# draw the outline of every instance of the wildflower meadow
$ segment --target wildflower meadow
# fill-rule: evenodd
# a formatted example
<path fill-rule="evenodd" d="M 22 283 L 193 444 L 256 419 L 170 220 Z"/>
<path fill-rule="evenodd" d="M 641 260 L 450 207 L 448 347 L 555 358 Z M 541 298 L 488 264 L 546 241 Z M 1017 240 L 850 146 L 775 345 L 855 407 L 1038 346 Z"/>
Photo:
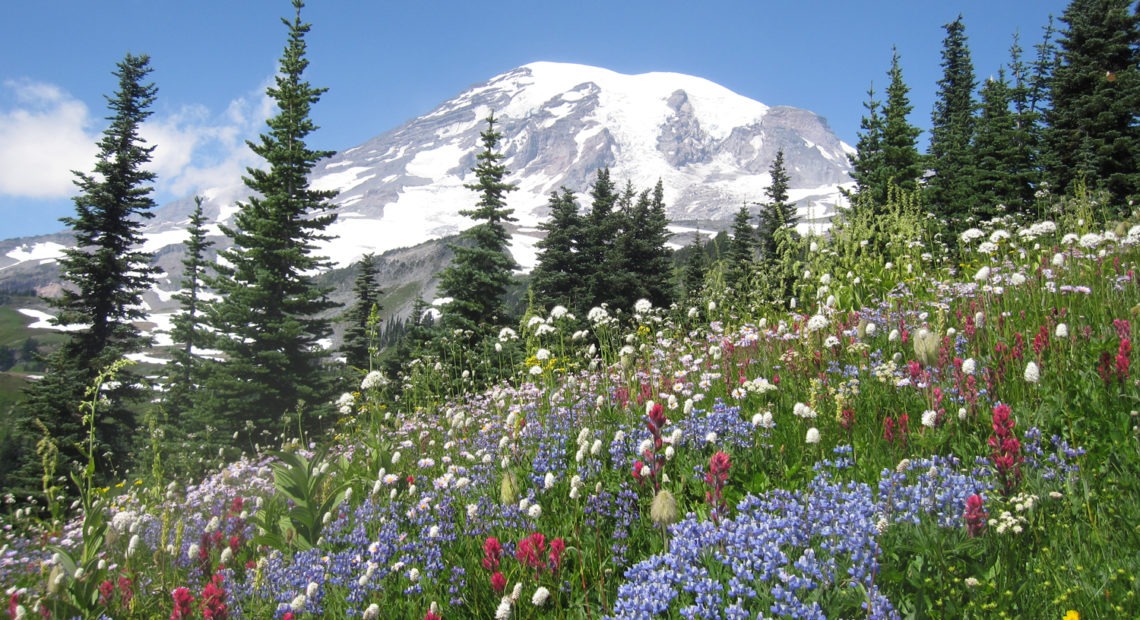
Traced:
<path fill-rule="evenodd" d="M 1140 569 L 1140 390 L 1131 363 L 1139 300 L 1140 225 L 1059 216 L 1053 221 L 997 220 L 962 234 L 958 260 L 931 255 L 922 238 L 892 240 L 884 260 L 862 257 L 859 242 L 842 233 L 806 238 L 795 298 L 781 311 L 714 282 L 693 303 L 660 309 L 640 301 L 629 313 L 600 307 L 579 318 L 559 307 L 534 311 L 515 329 L 504 330 L 496 364 L 512 369 L 513 380 L 469 388 L 463 360 L 425 360 L 397 386 L 373 372 L 347 388 L 331 440 L 282 436 L 279 446 L 221 465 L 204 479 L 168 479 L 159 463 L 111 488 L 94 487 L 90 469 L 64 481 L 47 471 L 45 489 L 79 488 L 74 505 L 33 504 L 11 497 L 0 535 L 0 579 L 7 601 L 0 618 L 417 618 L 1115 618 L 1140 616 L 1136 579 Z M 101 403 L 94 397 L 83 405 L 94 418 Z"/>

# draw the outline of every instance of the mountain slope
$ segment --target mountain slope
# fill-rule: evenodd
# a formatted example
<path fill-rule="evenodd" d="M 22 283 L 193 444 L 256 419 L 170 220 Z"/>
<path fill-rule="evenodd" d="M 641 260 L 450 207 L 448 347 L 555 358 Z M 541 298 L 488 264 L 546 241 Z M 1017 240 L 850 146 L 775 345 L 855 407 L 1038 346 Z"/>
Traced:
<path fill-rule="evenodd" d="M 478 137 L 491 113 L 497 118 L 510 179 L 521 188 L 507 197 L 519 220 L 513 247 L 517 261 L 527 269 L 535 264 L 535 227 L 544 217 L 548 193 L 564 185 L 584 196 L 598 168 L 608 165 L 615 180 L 646 189 L 662 179 L 670 218 L 680 227 L 722 228 L 742 204 L 763 202 L 769 169 L 777 151 L 783 149 L 791 182 L 791 199 L 798 201 L 804 221 L 817 221 L 830 215 L 841 184 L 849 182 L 848 146 L 839 141 L 821 118 L 803 109 L 767 106 L 700 78 L 674 73 L 626 75 L 595 67 L 539 61 L 514 69 L 470 88 L 426 114 L 323 161 L 311 175 L 314 187 L 336 191 L 338 221 L 327 230 L 335 238 L 321 250 L 342 268 L 366 253 L 410 247 L 456 233 L 472 223 L 457 212 L 473 205 L 477 196 L 465 187 L 479 147 Z M 146 249 L 155 252 L 171 276 L 159 282 L 153 310 L 164 310 L 177 280 L 178 260 L 192 201 L 187 198 L 163 206 L 148 224 Z M 17 276 L 20 287 L 50 288 L 62 236 L 0 242 L 0 287 L 8 276 Z M 202 190 L 215 241 L 225 242 L 216 225 L 229 222 L 247 193 L 237 178 L 232 186 Z"/>

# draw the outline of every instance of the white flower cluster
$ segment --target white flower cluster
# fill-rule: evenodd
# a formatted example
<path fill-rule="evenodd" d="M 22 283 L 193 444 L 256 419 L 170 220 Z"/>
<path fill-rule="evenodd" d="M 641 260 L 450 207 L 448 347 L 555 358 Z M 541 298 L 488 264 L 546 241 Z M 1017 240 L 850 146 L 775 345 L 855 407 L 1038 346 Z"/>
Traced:
<path fill-rule="evenodd" d="M 817 417 L 817 412 L 809 406 L 798 401 L 793 408 L 793 413 L 798 417 L 805 419 L 813 419 Z"/>
<path fill-rule="evenodd" d="M 827 328 L 829 322 L 827 318 L 820 314 L 816 314 L 809 319 L 806 325 L 806 330 L 810 333 L 820 331 Z"/>
<path fill-rule="evenodd" d="M 379 371 L 373 370 L 366 374 L 361 383 L 361 390 L 370 390 L 376 388 L 381 388 L 387 384 L 387 378 Z"/>

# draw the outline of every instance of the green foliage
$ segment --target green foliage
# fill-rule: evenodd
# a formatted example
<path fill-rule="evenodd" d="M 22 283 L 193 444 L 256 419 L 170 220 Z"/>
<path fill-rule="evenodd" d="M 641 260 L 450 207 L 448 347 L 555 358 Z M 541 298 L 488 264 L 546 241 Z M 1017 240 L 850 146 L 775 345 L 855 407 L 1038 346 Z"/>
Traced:
<path fill-rule="evenodd" d="M 504 297 L 512 279 L 512 271 L 518 267 L 509 250 L 510 236 L 504 225 L 515 221 L 513 210 L 506 208 L 505 195 L 517 187 L 504 181 L 508 171 L 502 163 L 504 155 L 496 150 L 502 135 L 495 130 L 494 115 L 487 118 L 487 129 L 481 133 L 483 149 L 477 156 L 477 163 L 473 170 L 478 182 L 465 186 L 479 193 L 476 209 L 460 210 L 461 214 L 473 219 L 478 223 L 462 232 L 459 238 L 467 243 L 453 245 L 454 261 L 439 276 L 441 295 L 451 299 L 444 310 L 443 323 L 447 328 L 469 332 L 478 337 L 489 335 L 507 322 L 508 316 L 504 304 Z"/>
<path fill-rule="evenodd" d="M 154 202 L 150 195 L 155 174 L 147 169 L 153 149 L 140 137 L 140 129 L 155 98 L 156 86 L 145 82 L 151 70 L 148 57 L 128 54 L 117 67 L 118 89 L 108 100 L 110 124 L 99 143 L 93 174 L 77 174 L 76 215 L 61 219 L 75 234 L 76 247 L 66 249 L 60 263 L 62 279 L 68 284 L 60 297 L 48 300 L 59 312 L 55 320 L 61 325 L 80 325 L 47 360 L 47 376 L 29 387 L 26 400 L 17 415 L 22 435 L 35 438 L 37 419 L 58 442 L 64 463 L 78 462 L 80 455 L 75 448 L 82 432 L 75 406 L 83 397 L 85 389 L 102 368 L 124 355 L 140 351 L 150 343 L 134 323 L 145 318 L 141 296 L 153 283 L 156 269 L 150 265 L 151 255 L 136 249 L 142 244 L 142 220 L 153 216 Z M 126 464 L 136 415 L 131 404 L 143 398 L 142 378 L 126 375 L 108 392 L 109 405 L 98 420 L 97 436 L 100 443 L 101 472 L 108 473 Z M 31 452 L 24 452 L 25 461 L 15 469 L 29 472 Z"/>
<path fill-rule="evenodd" d="M 321 372 L 325 353 L 319 342 L 332 334 L 328 312 L 337 306 L 328 297 L 330 289 L 316 285 L 313 274 L 328 267 L 328 261 L 314 253 L 316 243 L 327 239 L 323 232 L 335 219 L 329 200 L 335 192 L 311 189 L 308 177 L 316 162 L 332 153 L 310 149 L 305 140 L 316 129 L 309 112 L 326 89 L 312 87 L 303 77 L 307 65 L 305 37 L 310 27 L 300 20 L 301 1 L 295 0 L 295 19 L 283 21 L 289 30 L 288 42 L 280 61 L 280 71 L 266 94 L 277 104 L 276 114 L 268 120 L 268 130 L 250 148 L 268 163 L 268 168 L 249 168 L 244 180 L 253 195 L 240 206 L 232 228 L 222 227 L 233 243 L 232 248 L 221 253 L 216 275 L 208 280 L 220 298 L 206 310 L 215 338 L 213 345 L 223 353 L 225 361 L 208 363 L 204 389 L 197 392 L 204 419 L 222 429 L 225 435 L 238 432 L 251 444 L 260 433 L 273 433 L 285 414 L 306 406 L 323 406 L 333 393 L 328 374 Z"/>
<path fill-rule="evenodd" d="M 539 229 L 545 232 L 544 238 L 535 244 L 539 249 L 538 262 L 532 273 L 531 288 L 535 297 L 535 304 L 540 307 L 552 307 L 557 304 L 568 304 L 584 295 L 588 282 L 588 265 L 582 258 L 579 247 L 583 242 L 583 222 L 574 192 L 563 187 L 560 192 L 552 192 L 548 204 L 551 217 L 539 224 Z"/>
<path fill-rule="evenodd" d="M 751 223 L 751 214 L 747 205 L 742 205 L 735 215 L 733 221 L 731 236 L 726 258 L 727 263 L 725 276 L 728 285 L 739 290 L 745 284 L 755 268 L 757 238 L 756 240 L 756 230 Z"/>
<path fill-rule="evenodd" d="M 354 303 L 343 319 L 347 324 L 341 351 L 345 353 L 347 366 L 367 371 L 372 369 L 373 359 L 378 350 L 379 332 L 379 313 L 383 308 L 379 302 L 383 292 L 376 284 L 377 267 L 374 254 L 365 254 L 358 263 L 359 270 L 354 281 L 353 290 Z"/>
<path fill-rule="evenodd" d="M 890 79 L 886 92 L 887 97 L 883 110 L 883 129 L 881 142 L 882 158 L 882 172 L 878 177 L 880 182 L 875 188 L 871 196 L 881 204 L 885 202 L 888 187 L 892 184 L 908 190 L 916 189 L 918 178 L 923 174 L 922 159 L 917 150 L 917 138 L 921 131 L 907 120 L 913 107 L 909 100 L 909 88 L 903 80 L 899 54 L 896 49 L 892 56 L 891 66 L 888 75 Z"/>
<path fill-rule="evenodd" d="M 321 451 L 308 458 L 296 452 L 274 452 L 277 461 L 273 465 L 275 484 L 279 494 L 256 515 L 254 521 L 263 532 L 259 542 L 276 547 L 293 546 L 301 550 L 310 549 L 319 542 L 323 528 L 329 516 L 347 497 L 345 491 L 349 486 L 349 481 L 337 480 L 338 469 L 327 458 L 326 451 Z"/>
<path fill-rule="evenodd" d="M 1140 108 L 1140 17 L 1131 0 L 1073 0 L 1060 18 L 1066 27 L 1060 32 L 1059 53 L 1049 83 L 1051 106 L 1046 112 L 1047 130 L 1046 134 L 1048 177 L 1055 193 L 1066 194 L 1076 180 L 1084 179 L 1095 189 L 1105 189 L 1111 194 L 1110 214 L 1130 213 L 1130 202 L 1140 194 L 1140 125 L 1136 121 L 1136 110 Z"/>
<path fill-rule="evenodd" d="M 179 312 L 172 318 L 171 339 L 175 346 L 171 351 L 171 361 L 167 367 L 167 380 L 163 403 L 166 411 L 184 418 L 179 425 L 183 431 L 203 424 L 192 424 L 190 420 L 194 401 L 193 392 L 203 379 L 201 369 L 202 363 L 196 356 L 196 352 L 208 346 L 210 335 L 205 329 L 203 312 L 202 289 L 207 267 L 206 253 L 213 243 L 206 238 L 205 218 L 202 207 L 202 197 L 195 196 L 195 210 L 191 214 L 188 227 L 188 237 L 184 245 L 186 254 L 182 262 L 184 271 L 179 292 L 173 296 L 180 304 Z"/>
<path fill-rule="evenodd" d="M 946 224 L 945 240 L 951 247 L 955 246 L 958 233 L 965 229 L 964 220 L 977 202 L 976 187 L 983 187 L 976 182 L 976 176 L 981 168 L 976 162 L 972 147 L 975 129 L 974 72 L 961 14 L 956 20 L 944 26 L 947 34 L 943 41 L 942 58 L 943 77 L 939 81 L 932 117 L 929 157 L 929 165 L 933 174 L 927 182 L 928 202 L 932 213 Z"/>

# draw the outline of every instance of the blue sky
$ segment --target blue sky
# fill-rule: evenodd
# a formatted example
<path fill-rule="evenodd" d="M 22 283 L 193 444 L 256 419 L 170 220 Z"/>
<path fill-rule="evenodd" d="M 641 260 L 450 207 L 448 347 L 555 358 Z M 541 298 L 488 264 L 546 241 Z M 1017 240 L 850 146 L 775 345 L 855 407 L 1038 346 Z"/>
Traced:
<path fill-rule="evenodd" d="M 962 13 L 978 79 L 985 79 L 1006 62 L 1013 32 L 1019 32 L 1028 57 L 1050 15 L 1060 16 L 1068 0 L 803 0 L 798 2 L 765 0 L 579 0 L 575 2 L 523 2 L 311 0 L 302 17 L 313 25 L 309 37 L 310 83 L 329 89 L 312 113 L 320 127 L 311 145 L 330 150 L 347 149 L 421 114 L 469 86 L 530 61 L 547 60 L 595 65 L 624 73 L 668 71 L 698 75 L 765 104 L 803 107 L 822 115 L 842 140 L 854 144 L 868 86 L 885 87 L 892 45 L 897 45 L 914 107 L 911 122 L 927 128 L 939 70 L 943 26 Z M 288 0 L 56 0 L 0 4 L 0 239 L 61 230 L 58 218 L 73 213 L 71 170 L 90 171 L 106 111 L 104 97 L 117 87 L 111 72 L 127 52 L 149 54 L 159 92 L 148 127 L 148 139 L 158 147 L 153 165 L 159 176 L 155 197 L 161 203 L 237 179 L 244 167 L 255 164 L 243 142 L 261 132 L 268 109 L 264 94 L 286 40 L 280 18 L 293 12 Z"/>

